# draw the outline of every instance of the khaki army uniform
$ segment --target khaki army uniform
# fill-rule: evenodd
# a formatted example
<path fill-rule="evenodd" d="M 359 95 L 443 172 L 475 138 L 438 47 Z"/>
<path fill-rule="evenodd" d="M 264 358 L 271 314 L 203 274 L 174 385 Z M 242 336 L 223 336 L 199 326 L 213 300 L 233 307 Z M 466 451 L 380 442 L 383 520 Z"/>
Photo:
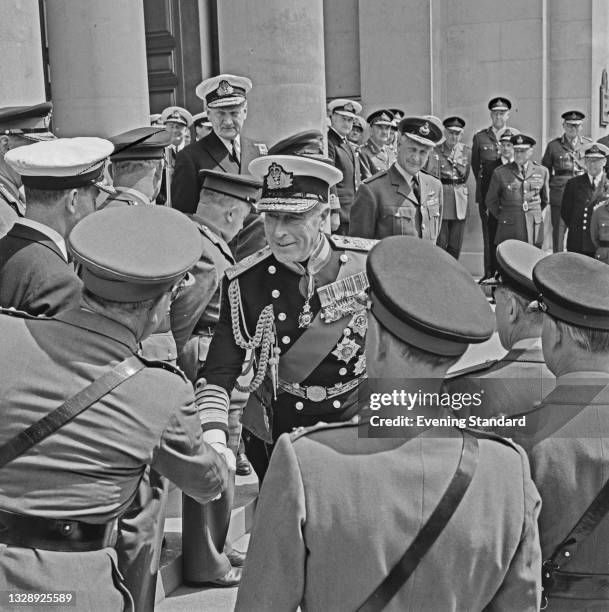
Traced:
<path fill-rule="evenodd" d="M 380 146 L 375 143 L 371 138 L 366 143 L 360 147 L 359 154 L 359 160 L 361 172 L 361 180 L 364 180 L 379 172 L 386 171 L 392 165 L 395 160 L 395 154 L 392 148 L 388 145 Z"/>

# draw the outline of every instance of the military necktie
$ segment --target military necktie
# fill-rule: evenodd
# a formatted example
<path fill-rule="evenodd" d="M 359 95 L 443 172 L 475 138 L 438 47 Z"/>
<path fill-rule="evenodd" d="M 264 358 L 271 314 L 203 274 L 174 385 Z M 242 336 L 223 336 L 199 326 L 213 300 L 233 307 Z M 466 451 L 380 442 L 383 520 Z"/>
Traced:
<path fill-rule="evenodd" d="M 414 176 L 413 174 L 411 185 L 412 190 L 417 202 L 421 203 L 420 194 L 420 187 L 418 179 L 415 174 Z"/>
<path fill-rule="evenodd" d="M 239 171 L 239 173 L 241 169 L 240 158 L 239 152 L 236 144 L 236 140 L 232 140 L 232 150 L 230 156 L 232 161 L 238 166 Z"/>

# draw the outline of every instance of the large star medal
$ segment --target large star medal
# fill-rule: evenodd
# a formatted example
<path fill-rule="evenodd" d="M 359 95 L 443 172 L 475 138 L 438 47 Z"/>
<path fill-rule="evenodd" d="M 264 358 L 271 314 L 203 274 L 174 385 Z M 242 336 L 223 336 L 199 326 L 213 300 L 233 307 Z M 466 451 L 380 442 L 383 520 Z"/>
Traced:
<path fill-rule="evenodd" d="M 357 377 L 358 376 L 364 372 L 366 367 L 366 358 L 365 354 L 361 354 L 354 366 L 354 373 Z"/>
<path fill-rule="evenodd" d="M 343 339 L 338 343 L 336 347 L 331 353 L 336 356 L 337 359 L 348 363 L 354 358 L 359 349 L 359 345 L 352 339 L 348 337 L 343 337 Z"/>
<path fill-rule="evenodd" d="M 348 326 L 356 333 L 364 339 L 368 325 L 367 320 L 367 312 L 364 310 L 354 314 Z"/>

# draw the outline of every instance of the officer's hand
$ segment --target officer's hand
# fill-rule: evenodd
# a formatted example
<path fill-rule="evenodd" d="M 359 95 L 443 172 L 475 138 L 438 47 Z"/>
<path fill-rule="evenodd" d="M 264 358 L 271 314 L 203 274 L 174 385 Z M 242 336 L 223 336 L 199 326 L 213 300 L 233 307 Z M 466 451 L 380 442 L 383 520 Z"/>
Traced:
<path fill-rule="evenodd" d="M 219 442 L 210 444 L 223 457 L 226 462 L 228 470 L 232 473 L 236 472 L 236 459 L 235 455 L 232 450 L 225 445 Z"/>
<path fill-rule="evenodd" d="M 333 233 L 339 228 L 340 224 L 340 216 L 337 212 L 333 212 L 332 211 L 330 220 L 331 232 Z"/>

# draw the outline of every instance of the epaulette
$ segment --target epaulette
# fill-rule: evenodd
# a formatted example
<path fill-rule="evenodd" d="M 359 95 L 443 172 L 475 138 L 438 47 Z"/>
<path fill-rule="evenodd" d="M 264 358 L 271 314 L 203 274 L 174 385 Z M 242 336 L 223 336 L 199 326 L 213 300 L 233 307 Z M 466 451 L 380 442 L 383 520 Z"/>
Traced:
<path fill-rule="evenodd" d="M 319 422 L 313 426 L 305 427 L 299 427 L 292 431 L 289 435 L 292 443 L 298 439 L 309 434 L 321 431 L 349 427 L 356 427 L 359 423 L 359 417 L 356 416 L 347 421 L 332 423 Z"/>
<path fill-rule="evenodd" d="M 334 246 L 341 249 L 345 249 L 357 251 L 368 251 L 379 242 L 378 240 L 338 235 L 330 235 L 330 240 Z"/>
<path fill-rule="evenodd" d="M 199 231 L 215 245 L 220 246 L 220 240 L 207 226 L 200 222 L 193 219 L 193 220 Z"/>
<path fill-rule="evenodd" d="M 229 280 L 232 280 L 244 272 L 260 262 L 271 256 L 272 252 L 269 246 L 267 245 L 255 253 L 254 253 L 246 257 L 233 266 L 226 270 L 226 275 Z"/>
<path fill-rule="evenodd" d="M 33 315 L 33 314 L 18 310 L 12 307 L 7 308 L 5 307 L 0 307 L 0 314 L 2 314 L 18 318 L 28 319 L 43 320 L 52 320 L 52 318 L 44 315 Z"/>
<path fill-rule="evenodd" d="M 465 376 L 469 374 L 475 373 L 487 370 L 497 364 L 499 360 L 493 359 L 477 364 L 472 365 L 458 370 L 453 372 L 449 372 L 445 378 L 448 380 L 457 378 Z"/>
<path fill-rule="evenodd" d="M 519 452 L 517 445 L 513 441 L 498 434 L 490 431 L 480 430 L 472 428 L 464 428 L 464 431 L 466 431 L 475 437 L 479 439 L 487 439 L 495 441 L 503 444 L 513 449 L 514 451 Z M 514 418 L 512 415 L 510 418 Z"/>
<path fill-rule="evenodd" d="M 138 357 L 146 366 L 156 368 L 160 368 L 175 374 L 182 378 L 184 382 L 188 383 L 189 381 L 186 375 L 181 368 L 176 365 L 160 360 L 150 359 L 144 357 L 138 353 Z"/>
<path fill-rule="evenodd" d="M 602 206 L 607 206 L 605 205 L 609 204 L 609 200 L 604 200 L 594 205 L 593 210 L 593 211 Z"/>
<path fill-rule="evenodd" d="M 386 170 L 381 172 L 380 172 L 373 175 L 364 180 L 363 183 L 367 184 L 372 182 L 387 175 L 388 171 Z"/>

